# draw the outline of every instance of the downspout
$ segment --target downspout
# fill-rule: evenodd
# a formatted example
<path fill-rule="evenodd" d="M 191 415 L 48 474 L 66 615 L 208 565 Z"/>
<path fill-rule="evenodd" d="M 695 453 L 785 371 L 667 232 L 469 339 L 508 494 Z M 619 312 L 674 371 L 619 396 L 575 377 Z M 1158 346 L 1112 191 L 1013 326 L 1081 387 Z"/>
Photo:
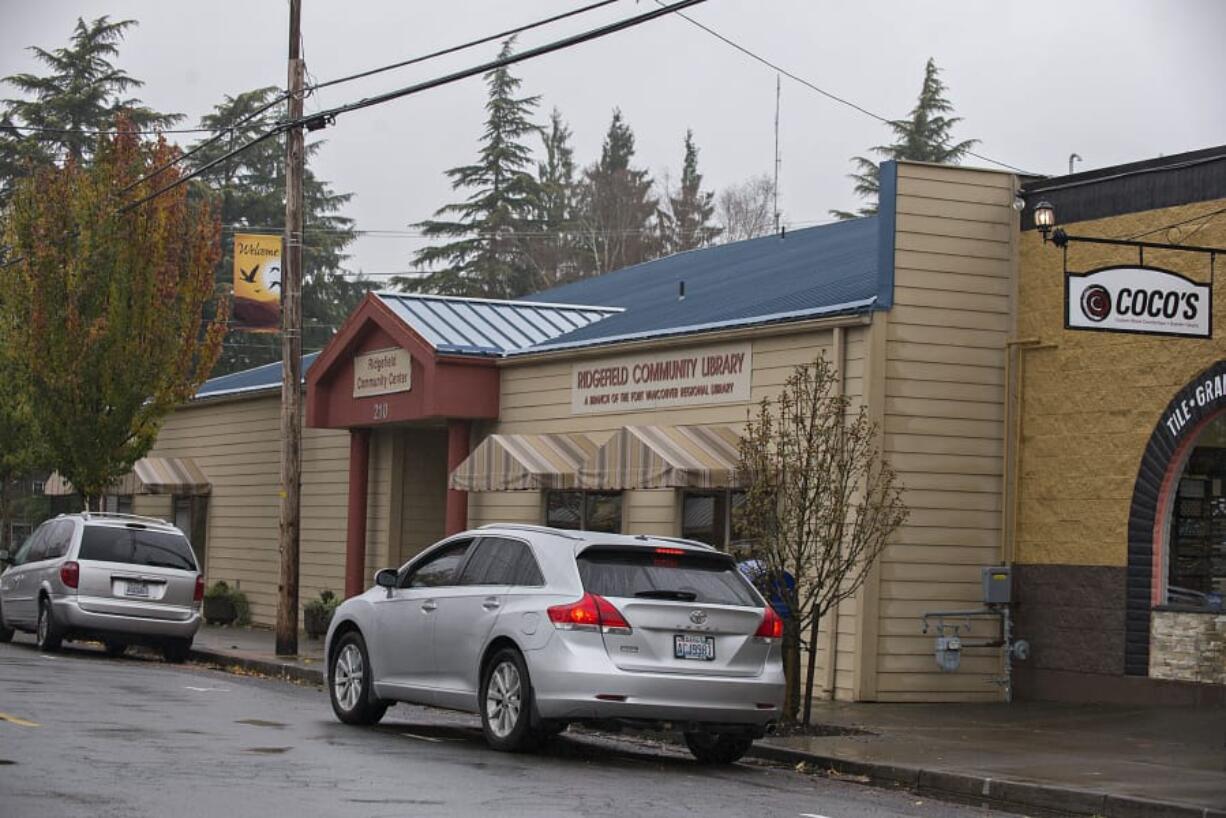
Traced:
<path fill-rule="evenodd" d="M 828 700 L 833 701 L 836 695 L 836 678 L 839 612 L 840 604 L 835 604 L 828 613 L 825 630 L 827 635 L 827 657 L 824 682 Z M 844 328 L 840 326 L 832 328 L 833 358 L 835 369 L 835 381 L 838 398 L 842 399 L 845 394 L 845 362 L 846 350 Z"/>

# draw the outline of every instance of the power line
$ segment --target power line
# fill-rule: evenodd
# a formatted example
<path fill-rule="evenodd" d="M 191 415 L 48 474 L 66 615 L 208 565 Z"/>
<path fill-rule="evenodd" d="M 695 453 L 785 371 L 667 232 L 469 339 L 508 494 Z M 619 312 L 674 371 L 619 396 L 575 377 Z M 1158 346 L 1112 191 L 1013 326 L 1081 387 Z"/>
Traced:
<path fill-rule="evenodd" d="M 514 35 L 612 4 L 619 0 L 601 0 L 586 6 L 474 40 L 403 61 L 322 82 L 316 82 L 307 86 L 308 92 L 371 76 L 384 72 L 416 64 Z"/>
<path fill-rule="evenodd" d="M 313 127 L 318 123 L 326 123 L 339 115 L 446 85 L 471 77 L 606 36 L 651 21 L 681 9 L 697 5 L 707 0 L 680 0 L 680 2 L 542 45 L 504 58 L 500 58 L 437 78 L 313 114 L 281 123 L 251 141 L 200 167 L 142 198 L 121 208 L 119 212 L 127 212 L 187 182 L 219 164 L 284 131 L 303 126 Z"/>
<path fill-rule="evenodd" d="M 1135 240 L 1141 237 L 1183 226 L 1183 225 L 1202 220 L 1210 220 L 1214 217 L 1226 213 L 1226 207 L 1225 207 L 1166 225 L 1141 232 L 1125 237 L 1128 240 Z"/>
<path fill-rule="evenodd" d="M 113 129 L 107 130 L 56 128 L 37 126 L 16 125 L 5 123 L 0 125 L 0 130 L 5 130 L 19 132 L 42 133 L 65 135 L 83 135 L 92 136 L 133 134 L 138 135 L 213 133 L 215 128 L 153 129 Z"/>
<path fill-rule="evenodd" d="M 600 38 L 656 19 L 679 10 L 700 4 L 707 0 L 680 0 L 679 2 L 558 40 L 502 58 L 440 77 L 325 110 L 320 113 L 287 123 L 291 128 L 311 123 L 325 122 L 342 114 L 373 106 L 456 82 L 471 77 Z"/>
<path fill-rule="evenodd" d="M 894 121 L 845 98 L 826 90 L 769 60 L 687 15 L 677 12 L 678 16 L 695 26 L 754 60 L 831 100 L 857 111 L 883 124 L 892 125 Z M 1006 168 L 1025 175 L 1034 175 L 1015 166 L 967 149 L 966 154 L 986 162 Z M 659 5 L 664 6 L 663 0 L 654 0 Z"/>

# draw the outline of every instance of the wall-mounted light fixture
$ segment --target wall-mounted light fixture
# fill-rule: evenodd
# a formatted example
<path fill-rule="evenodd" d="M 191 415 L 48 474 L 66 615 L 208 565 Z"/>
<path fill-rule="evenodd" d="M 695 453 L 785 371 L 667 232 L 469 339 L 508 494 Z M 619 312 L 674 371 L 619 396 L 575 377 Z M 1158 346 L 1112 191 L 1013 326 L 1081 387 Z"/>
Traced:
<path fill-rule="evenodd" d="M 1066 248 L 1069 243 L 1074 242 L 1130 247 L 1138 249 L 1141 263 L 1144 264 L 1144 249 L 1154 249 L 1202 253 L 1211 255 L 1211 265 L 1217 254 L 1226 254 L 1226 248 L 1221 248 L 1130 240 L 1077 236 L 1070 235 L 1062 228 L 1055 227 L 1057 220 L 1054 206 L 1046 200 L 1041 200 L 1035 206 L 1033 212 L 1033 222 L 1042 235 L 1045 244 L 1050 240 L 1057 247 Z"/>

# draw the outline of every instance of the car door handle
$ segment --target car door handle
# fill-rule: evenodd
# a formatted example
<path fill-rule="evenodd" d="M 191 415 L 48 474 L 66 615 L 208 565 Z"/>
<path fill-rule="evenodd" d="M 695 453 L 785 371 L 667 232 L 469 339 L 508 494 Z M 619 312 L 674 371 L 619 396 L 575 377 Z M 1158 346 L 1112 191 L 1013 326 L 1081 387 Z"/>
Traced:
<path fill-rule="evenodd" d="M 494 610 L 500 607 L 500 601 L 494 597 L 489 597 L 483 602 L 482 607 L 488 611 Z"/>
<path fill-rule="evenodd" d="M 430 613 L 437 609 L 437 603 L 432 600 L 428 600 L 423 602 L 421 606 L 421 610 L 426 613 Z"/>

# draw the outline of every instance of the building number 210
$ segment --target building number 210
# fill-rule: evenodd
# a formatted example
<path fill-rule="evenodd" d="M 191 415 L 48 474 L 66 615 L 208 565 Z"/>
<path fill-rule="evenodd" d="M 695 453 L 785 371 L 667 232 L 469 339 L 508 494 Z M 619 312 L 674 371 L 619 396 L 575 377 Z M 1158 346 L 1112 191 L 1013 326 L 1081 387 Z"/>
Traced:
<path fill-rule="evenodd" d="M 386 420 L 389 416 L 390 411 L 389 406 L 389 402 L 385 401 L 378 402 L 373 405 L 373 418 L 375 421 Z"/>

